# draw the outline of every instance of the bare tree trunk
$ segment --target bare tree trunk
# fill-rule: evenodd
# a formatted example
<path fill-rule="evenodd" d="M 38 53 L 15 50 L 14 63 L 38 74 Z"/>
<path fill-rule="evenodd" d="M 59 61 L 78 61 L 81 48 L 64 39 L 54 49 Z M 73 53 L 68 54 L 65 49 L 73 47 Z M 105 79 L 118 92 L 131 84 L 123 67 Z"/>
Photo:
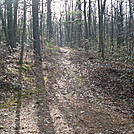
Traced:
<path fill-rule="evenodd" d="M 6 0 L 5 3 L 6 1 L 7 9 L 7 29 L 8 41 L 8 45 L 13 49 L 15 46 L 14 33 L 13 20 L 12 7 L 12 0 Z"/>
<path fill-rule="evenodd" d="M 7 18 L 4 18 L 3 12 L 1 8 L 0 9 L 0 18 L 2 22 L 2 29 L 4 32 L 7 44 L 9 42 L 8 39 L 8 37 L 6 29 L 6 20 L 5 19 Z"/>
<path fill-rule="evenodd" d="M 68 43 L 69 42 L 68 29 L 68 25 L 67 20 L 68 22 L 68 18 L 67 14 L 68 16 L 67 11 L 68 13 L 67 8 L 68 1 L 65 1 L 65 22 L 66 20 L 65 27 L 65 43 Z"/>
<path fill-rule="evenodd" d="M 60 16 L 60 47 L 62 47 L 62 21 Z"/>
<path fill-rule="evenodd" d="M 83 47 L 81 42 L 82 34 L 82 23 L 81 25 L 82 16 L 81 3 L 82 5 L 81 0 L 77 0 L 76 4 L 77 6 L 78 11 L 77 20 L 77 34 L 78 34 L 77 38 L 79 46 L 79 47 Z"/>
<path fill-rule="evenodd" d="M 53 35 L 52 23 L 51 18 L 52 20 L 51 16 L 52 18 L 51 13 L 52 15 L 51 10 L 51 4 L 52 0 L 47 0 L 47 37 L 49 41 L 50 41 Z"/>
<path fill-rule="evenodd" d="M 23 21 L 24 19 L 23 28 L 22 36 L 21 49 L 20 58 L 19 63 L 22 64 L 23 62 L 24 48 L 25 35 L 26 29 L 26 1 L 24 0 L 24 17 Z"/>
<path fill-rule="evenodd" d="M 72 10 L 71 8 L 72 13 L 72 17 L 71 22 L 72 20 L 71 28 L 71 32 L 70 30 L 71 34 L 71 47 L 73 47 L 74 41 L 74 15 L 73 11 L 74 7 L 74 3 L 73 0 L 72 1 L 71 5 L 72 3 Z"/>
<path fill-rule="evenodd" d="M 111 48 L 113 52 L 114 46 L 114 20 L 113 11 L 113 7 L 112 0 L 111 1 L 111 16 L 112 14 L 111 19 Z"/>
<path fill-rule="evenodd" d="M 129 53 L 131 56 L 132 57 L 134 49 L 134 25 L 133 14 L 132 5 L 133 7 L 132 0 L 129 0 Z"/>
<path fill-rule="evenodd" d="M 90 30 L 90 33 L 89 33 L 90 35 L 89 34 L 90 42 L 92 41 L 93 42 L 93 44 L 97 44 L 97 40 L 98 38 L 97 38 L 97 13 L 96 13 L 97 8 L 96 8 L 96 4 L 94 3 L 94 5 L 93 6 L 94 8 L 93 8 L 93 13 L 94 15 L 93 15 L 93 22 L 92 19 L 89 20 L 92 21 L 93 23 L 92 25 L 94 26 L 92 27 L 92 34 L 91 34 L 91 30 Z M 91 26 L 90 27 L 91 27 Z M 90 28 L 91 29 L 91 28 Z M 92 36 L 91 36 L 92 35 Z"/>
<path fill-rule="evenodd" d="M 45 47 L 44 46 L 43 43 L 44 45 L 43 34 L 43 11 L 44 13 L 43 8 L 43 0 L 42 1 L 41 9 L 40 22 L 40 34 L 42 47 Z M 43 49 L 44 48 L 42 48 L 42 49 Z"/>
<path fill-rule="evenodd" d="M 123 35 L 123 0 L 121 0 L 119 3 L 119 5 L 116 6 L 120 6 L 119 7 L 118 11 L 119 9 L 118 14 L 118 19 L 117 23 L 118 27 L 118 32 L 117 43 L 117 47 L 120 48 L 123 43 L 124 40 Z M 118 4 L 118 3 L 117 3 L 117 4 Z"/>
<path fill-rule="evenodd" d="M 17 37 L 16 38 L 17 35 L 17 17 L 18 5 L 18 1 L 20 0 L 15 0 L 14 5 L 14 26 L 13 24 L 14 28 L 14 42 L 16 47 L 16 43 Z"/>
<path fill-rule="evenodd" d="M 84 0 L 84 21 L 85 33 L 85 39 L 89 38 L 88 37 L 88 30 L 87 21 L 86 8 L 86 4 L 87 4 L 86 0 Z"/>
<path fill-rule="evenodd" d="M 103 31 L 103 17 L 106 3 L 106 0 L 103 1 L 103 4 L 102 1 L 103 0 L 99 1 L 101 0 L 98 0 L 98 8 L 99 22 L 99 52 L 103 53 L 102 54 L 102 58 L 104 59 L 104 47 L 103 34 L 104 34 Z"/>
<path fill-rule="evenodd" d="M 89 5 L 88 18 L 88 35 L 90 41 L 91 35 L 91 0 L 89 0 Z"/>
<path fill-rule="evenodd" d="M 39 33 L 39 22 L 38 11 L 38 7 L 39 1 L 37 0 L 32 0 L 32 9 L 33 23 L 33 40 L 34 38 L 33 46 L 35 55 L 35 59 L 37 60 L 41 60 L 41 54 L 40 45 L 40 41 L 39 36 L 40 38 Z"/>

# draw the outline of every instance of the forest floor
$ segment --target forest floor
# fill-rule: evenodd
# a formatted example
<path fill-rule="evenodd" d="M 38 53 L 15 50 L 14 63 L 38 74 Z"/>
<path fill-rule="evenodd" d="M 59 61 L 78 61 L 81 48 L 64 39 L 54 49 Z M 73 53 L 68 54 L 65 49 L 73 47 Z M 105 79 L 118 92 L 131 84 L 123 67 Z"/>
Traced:
<path fill-rule="evenodd" d="M 115 61 L 102 61 L 96 58 L 95 54 L 89 53 L 79 50 L 68 48 L 61 48 L 55 53 L 49 52 L 45 54 L 43 62 L 34 64 L 30 57 L 22 66 L 18 65 L 17 62 L 19 55 L 15 54 L 5 56 L 3 51 L 3 59 L 0 63 L 1 68 L 0 73 L 0 134 L 134 134 L 134 89 L 133 73 L 134 65 Z"/>

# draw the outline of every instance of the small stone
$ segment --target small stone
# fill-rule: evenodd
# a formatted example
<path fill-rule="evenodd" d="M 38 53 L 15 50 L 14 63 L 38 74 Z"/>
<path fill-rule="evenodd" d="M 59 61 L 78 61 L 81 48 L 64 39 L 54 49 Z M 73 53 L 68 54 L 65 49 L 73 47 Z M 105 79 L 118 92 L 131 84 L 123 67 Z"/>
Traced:
<path fill-rule="evenodd" d="M 80 111 L 80 113 L 84 113 L 86 111 Z"/>
<path fill-rule="evenodd" d="M 7 116 L 9 114 L 5 113 L 4 112 L 4 116 Z"/>

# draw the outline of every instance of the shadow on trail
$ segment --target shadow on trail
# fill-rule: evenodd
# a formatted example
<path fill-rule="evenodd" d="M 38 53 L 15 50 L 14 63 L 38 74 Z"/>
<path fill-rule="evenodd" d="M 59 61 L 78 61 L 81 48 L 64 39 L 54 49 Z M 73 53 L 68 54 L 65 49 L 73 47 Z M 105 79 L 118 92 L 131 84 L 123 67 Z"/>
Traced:
<path fill-rule="evenodd" d="M 60 74 L 57 82 L 57 91 L 59 90 L 59 93 L 57 92 L 58 105 L 55 102 L 55 105 L 57 105 L 59 111 L 62 116 L 67 123 L 69 128 L 71 128 L 71 130 L 70 134 L 81 134 L 102 133 L 108 134 L 117 133 L 126 133 L 133 128 L 133 122 L 117 112 L 113 111 L 115 110 L 108 109 L 102 105 L 101 104 L 97 98 L 88 92 L 89 97 L 85 95 L 88 93 L 84 93 L 84 88 L 88 91 L 92 90 L 89 88 L 87 82 L 85 86 L 82 81 L 80 85 L 79 86 L 80 81 L 77 77 L 78 73 L 77 69 L 75 68 L 77 64 L 75 62 L 75 66 L 70 66 L 73 64 L 70 60 L 70 53 L 68 53 L 63 48 L 63 53 L 61 61 L 59 61 L 60 67 Z M 84 71 L 81 71 L 83 68 L 79 71 L 79 76 Z M 72 94 L 70 89 L 74 89 L 76 90 L 72 90 Z M 87 101 L 88 98 L 88 103 Z"/>
<path fill-rule="evenodd" d="M 16 110 L 15 123 L 15 134 L 20 134 L 20 122 L 21 118 L 20 120 L 21 112 L 21 106 L 22 102 L 21 101 L 22 91 L 20 86 L 16 89 L 18 90 L 17 95 L 17 100 L 16 101 L 17 105 Z M 19 73 L 19 82 L 21 85 L 22 79 L 22 71 L 20 70 Z M 20 65 L 20 67 L 21 69 L 22 65 Z"/>
<path fill-rule="evenodd" d="M 21 107 L 21 91 L 18 91 L 17 98 L 17 106 L 16 111 L 15 124 L 16 128 L 15 126 L 15 134 L 20 134 L 20 117 L 21 109 L 20 111 Z"/>
<path fill-rule="evenodd" d="M 37 94 L 37 103 L 36 101 L 37 105 L 37 110 L 38 122 L 39 134 L 55 134 L 53 125 L 50 114 L 49 107 L 48 94 L 45 88 L 44 80 L 43 76 L 43 72 L 42 63 L 40 62 L 36 62 L 35 65 L 35 76 L 36 88 L 38 93 Z"/>

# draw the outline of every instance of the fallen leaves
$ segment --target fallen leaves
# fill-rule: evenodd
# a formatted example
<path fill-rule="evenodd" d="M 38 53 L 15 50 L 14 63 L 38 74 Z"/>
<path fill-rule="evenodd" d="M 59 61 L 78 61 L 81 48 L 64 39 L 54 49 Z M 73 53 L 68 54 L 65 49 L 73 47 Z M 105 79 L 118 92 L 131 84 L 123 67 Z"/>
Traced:
<path fill-rule="evenodd" d="M 3 105 L 2 109 L 12 107 L 16 107 L 20 101 L 16 101 L 17 96 L 23 103 L 20 109 L 21 117 L 21 131 L 25 133 L 38 133 L 37 126 L 42 131 L 48 128 L 49 124 L 54 125 L 54 129 L 57 133 L 61 134 L 66 133 L 72 134 L 76 133 L 81 134 L 86 134 L 92 132 L 98 134 L 120 133 L 124 131 L 124 133 L 129 131 L 131 133 L 132 128 L 131 119 L 134 112 L 133 109 L 133 88 L 132 90 L 133 67 L 128 65 L 117 62 L 108 61 L 102 62 L 98 59 L 92 55 L 87 55 L 84 52 L 66 48 L 62 48 L 61 51 L 63 52 L 58 55 L 52 55 L 52 53 L 49 53 L 50 57 L 48 55 L 43 62 L 42 67 L 35 66 L 31 63 L 27 62 L 20 67 L 16 62 L 15 55 L 9 56 L 8 62 L 5 64 L 1 74 L 3 74 L 4 70 L 7 70 L 5 74 L 0 76 L 0 86 L 3 87 L 1 91 L 0 97 L 2 96 L 1 106 Z M 2 115 L 4 115 L 4 120 L 12 122 L 11 118 L 7 118 L 12 112 L 5 112 L 5 115 L 0 111 Z M 20 83 L 19 73 L 20 69 L 22 74 L 21 81 Z M 0 124 L 0 130 L 4 130 L 5 126 Z M 21 95 L 16 89 L 20 89 Z M 10 89 L 7 93 L 5 88 Z M 51 119 L 45 116 L 50 116 L 51 114 Z M 122 112 L 125 116 L 125 117 L 119 112 Z M 11 128 L 6 128 L 6 131 Z M 127 115 L 129 115 L 129 118 L 126 116 Z M 38 76 L 36 79 L 36 75 Z"/>

